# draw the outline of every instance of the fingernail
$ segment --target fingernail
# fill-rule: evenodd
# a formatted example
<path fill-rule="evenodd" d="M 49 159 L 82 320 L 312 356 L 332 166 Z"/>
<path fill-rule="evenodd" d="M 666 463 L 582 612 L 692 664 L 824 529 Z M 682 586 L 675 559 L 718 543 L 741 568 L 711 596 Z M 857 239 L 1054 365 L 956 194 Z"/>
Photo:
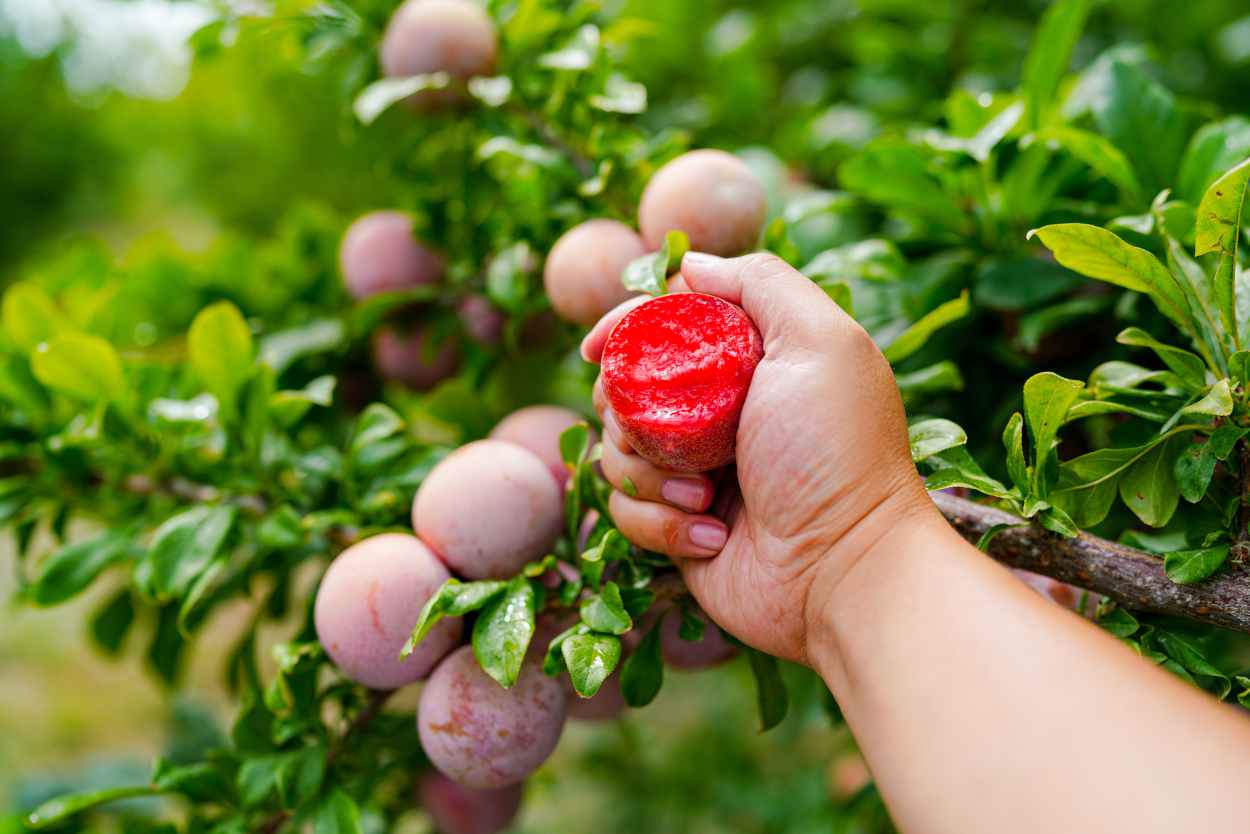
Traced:
<path fill-rule="evenodd" d="M 689 529 L 689 537 L 692 544 L 700 548 L 715 551 L 721 550 L 727 541 L 728 531 L 723 525 L 707 522 L 695 522 Z"/>
<path fill-rule="evenodd" d="M 711 268 L 722 262 L 724 259 L 714 255 L 706 253 L 693 251 L 689 251 L 684 255 L 682 263 L 683 267 L 687 265 L 697 268 Z"/>
<path fill-rule="evenodd" d="M 686 478 L 673 478 L 665 481 L 661 487 L 661 496 L 668 502 L 693 512 L 700 512 L 707 508 L 708 492 L 707 486 L 700 480 Z"/>

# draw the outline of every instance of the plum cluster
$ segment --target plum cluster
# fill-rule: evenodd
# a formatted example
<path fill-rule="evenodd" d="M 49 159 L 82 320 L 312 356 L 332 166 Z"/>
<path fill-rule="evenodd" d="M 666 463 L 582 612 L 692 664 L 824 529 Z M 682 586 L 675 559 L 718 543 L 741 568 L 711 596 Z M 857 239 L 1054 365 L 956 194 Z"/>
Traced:
<path fill-rule="evenodd" d="M 519 807 L 523 780 L 546 760 L 559 741 L 566 719 L 601 720 L 617 717 L 625 707 L 617 673 L 590 699 L 577 698 L 569 683 L 542 673 L 542 654 L 551 638 L 569 626 L 568 615 L 541 613 L 530 652 L 513 687 L 504 689 L 477 666 L 462 617 L 446 617 L 403 659 L 400 653 L 424 607 L 447 580 L 507 579 L 552 551 L 564 528 L 564 504 L 570 473 L 560 454 L 559 436 L 584 416 L 557 405 L 522 407 L 499 422 L 487 438 L 464 445 L 442 460 L 426 477 L 412 501 L 412 533 L 385 533 L 358 542 L 340 553 L 324 575 L 315 599 L 314 626 L 327 654 L 345 676 L 367 687 L 386 691 L 422 681 L 417 722 L 423 749 L 436 770 L 418 777 L 416 795 L 444 834 L 488 834 L 507 827 Z M 640 200 L 639 232 L 619 221 L 595 218 L 568 231 L 549 251 L 544 271 L 544 286 L 557 316 L 586 327 L 628 296 L 620 277 L 628 263 L 661 247 L 668 230 L 685 231 L 695 249 L 731 256 L 755 247 L 765 216 L 765 190 L 747 166 L 731 154 L 706 150 L 684 154 L 656 171 Z M 390 77 L 444 72 L 457 82 L 494 72 L 498 50 L 497 30 L 482 6 L 470 0 L 407 0 L 393 15 L 380 45 L 380 69 Z M 347 229 L 340 246 L 340 268 L 348 293 L 357 300 L 443 285 L 448 259 L 433 244 L 419 239 L 413 214 L 383 209 L 360 217 Z M 456 374 L 462 357 L 457 338 L 439 338 L 429 325 L 391 320 L 377 327 L 371 342 L 373 362 L 380 376 L 421 392 Z M 697 643 L 679 637 L 680 616 L 653 609 L 624 640 L 626 651 L 659 622 L 663 659 L 675 669 L 703 668 L 727 661 L 736 651 L 714 627 Z M 504 318 L 484 295 L 471 295 L 456 308 L 465 334 L 482 344 L 498 343 Z M 411 96 L 407 104 L 422 111 L 461 103 L 458 85 Z M 580 548 L 596 523 L 593 513 L 586 518 Z"/>

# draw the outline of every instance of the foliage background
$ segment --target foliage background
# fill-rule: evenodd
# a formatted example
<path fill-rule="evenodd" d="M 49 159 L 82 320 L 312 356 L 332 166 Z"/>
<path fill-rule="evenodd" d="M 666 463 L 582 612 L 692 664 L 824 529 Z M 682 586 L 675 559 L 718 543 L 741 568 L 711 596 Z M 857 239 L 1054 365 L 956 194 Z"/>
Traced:
<path fill-rule="evenodd" d="M 289 279 L 311 304 L 338 297 L 332 250 L 345 223 L 361 211 L 410 200 L 412 183 L 395 170 L 395 143 L 412 142 L 406 114 L 388 113 L 373 130 L 361 130 L 350 120 L 350 100 L 372 69 L 351 51 L 310 63 L 306 32 L 294 23 L 241 33 L 227 49 L 203 37 L 185 87 L 174 99 L 134 97 L 72 74 L 72 36 L 40 58 L 18 36 L 31 7 L 9 0 L 0 15 L 0 282 L 34 281 L 53 289 L 72 285 L 83 306 L 94 304 L 88 288 L 125 276 L 128 304 L 147 305 L 171 331 L 185 328 L 197 310 L 218 297 L 244 298 L 253 316 L 277 315 L 291 288 L 249 285 L 259 263 L 278 282 Z M 644 32 L 617 56 L 623 71 L 650 91 L 643 128 L 694 146 L 765 148 L 817 186 L 839 188 L 839 165 L 879 133 L 939 122 L 952 89 L 976 95 L 1014 89 L 1044 3 L 961 0 L 783 0 L 760 3 L 624 0 L 603 3 L 609 16 L 640 21 Z M 844 731 L 829 730 L 822 697 L 806 675 L 790 671 L 796 705 L 778 732 L 757 736 L 751 689 L 742 663 L 699 678 L 677 676 L 654 705 L 616 725 L 571 727 L 556 757 L 530 789 L 521 831 L 581 831 L 592 816 L 602 831 L 886 831 L 870 794 L 845 807 L 833 763 L 853 744 Z M 14 814 L 63 789 L 142 780 L 154 753 L 187 755 L 211 742 L 233 716 L 219 676 L 229 639 L 197 645 L 176 691 L 161 690 L 138 650 L 107 661 L 93 651 L 81 625 L 110 590 L 98 587 L 65 607 L 40 611 L 16 604 L 0 614 L 0 803 Z M 1250 18 L 1237 0 L 1184 3 L 1139 0 L 1096 5 L 1072 61 L 1081 69 L 1112 45 L 1146 57 L 1153 73 L 1201 118 L 1250 111 L 1250 90 L 1241 81 L 1250 58 Z M 1015 328 L 1020 311 L 978 307 L 929 350 L 958 359 L 966 380 L 963 392 L 925 400 L 926 410 L 961 420 L 975 450 L 994 449 L 1024 379 L 1042 366 L 1082 379 L 1092 366 L 1087 354 L 1112 355 L 1116 349 L 1111 312 L 1079 353 L 1020 349 Z M 819 233 L 823 246 L 854 241 L 889 225 L 882 212 L 859 205 Z M 241 630 L 248 615 L 243 606 L 216 610 L 208 629 Z M 1025 248 L 1021 231 L 1004 242 L 985 241 L 982 256 L 1014 254 Z M 355 3 L 372 27 L 384 21 L 390 2 Z M 760 168 L 780 191 L 787 171 L 759 151 Z M 120 316 L 116 338 L 144 344 L 158 335 L 127 330 L 134 321 Z M 280 623 L 265 627 L 274 642 L 289 636 Z M 564 221 L 553 216 L 541 234 L 557 234 Z M 921 243 L 909 246 L 909 258 L 929 254 Z"/>

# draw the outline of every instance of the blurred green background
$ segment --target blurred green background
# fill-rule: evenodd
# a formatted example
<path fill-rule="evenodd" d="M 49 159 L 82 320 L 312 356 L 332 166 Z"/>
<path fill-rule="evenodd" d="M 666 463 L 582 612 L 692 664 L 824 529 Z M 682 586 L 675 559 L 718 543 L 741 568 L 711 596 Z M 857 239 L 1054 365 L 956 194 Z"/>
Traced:
<path fill-rule="evenodd" d="M 167 305 L 199 303 L 190 282 L 230 268 L 229 251 L 289 235 L 292 213 L 331 226 L 390 201 L 394 180 L 376 146 L 380 135 L 350 129 L 348 103 L 362 68 L 308 61 L 282 32 L 299 25 L 282 14 L 300 4 L 279 2 L 270 34 L 243 34 L 225 47 L 192 34 L 214 16 L 214 4 L 163 0 L 0 0 L 0 285 L 35 277 L 52 283 L 88 263 L 147 282 Z M 1047 4 L 1028 0 L 788 0 L 756 2 L 697 0 L 603 0 L 605 10 L 645 22 L 649 32 L 623 56 L 629 73 L 650 89 L 649 125 L 688 129 L 696 146 L 766 146 L 813 183 L 833 187 L 836 164 L 885 128 L 939 118 L 947 90 L 995 91 L 1014 87 L 1037 18 Z M 529 832 L 585 831 L 591 818 L 599 831 L 782 832 L 889 830 L 845 731 L 831 729 L 821 689 L 802 671 L 790 670 L 797 706 L 776 733 L 758 735 L 750 678 L 741 663 L 698 676 L 676 675 L 654 705 L 618 723 L 571 726 L 555 759 L 532 784 L 520 829 Z M 18 812 L 61 790 L 144 779 L 152 755 L 201 749 L 231 717 L 219 674 L 228 639 L 199 641 L 179 692 L 164 692 L 134 651 L 109 660 L 92 652 L 83 623 L 109 590 L 98 587 L 83 599 L 51 611 L 12 606 L 0 610 L 0 808 Z M 1112 45 L 1149 54 L 1168 86 L 1200 108 L 1244 113 L 1250 104 L 1250 20 L 1244 0 L 1123 0 L 1098 6 L 1075 56 L 1078 67 Z M 225 609 L 209 627 L 211 635 L 241 629 L 245 612 Z M 391 2 L 359 3 L 373 19 L 384 18 Z M 207 276 L 188 278 L 187 265 L 202 264 Z M 0 565 L 13 562 L 6 543 Z"/>

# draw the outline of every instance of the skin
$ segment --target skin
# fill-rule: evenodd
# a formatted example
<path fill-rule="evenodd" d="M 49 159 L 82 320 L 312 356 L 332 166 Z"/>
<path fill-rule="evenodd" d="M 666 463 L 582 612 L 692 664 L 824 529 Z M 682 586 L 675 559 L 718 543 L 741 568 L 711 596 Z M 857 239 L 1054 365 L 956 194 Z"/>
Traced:
<path fill-rule="evenodd" d="M 617 221 L 605 219 L 594 219 L 575 226 L 559 238 L 550 251 L 544 266 L 544 286 L 553 308 L 562 319 L 588 328 L 615 306 L 633 295 L 621 282 L 622 272 L 629 263 L 647 252 L 642 239 L 633 229 Z"/>
<path fill-rule="evenodd" d="M 1241 778 L 1250 766 L 1250 721 L 1133 653 L 1104 631 L 1041 596 L 957 535 L 928 498 L 908 454 L 903 409 L 887 363 L 864 331 L 803 276 L 775 257 L 760 254 L 731 260 L 687 255 L 680 285 L 743 305 L 765 338 L 765 357 L 756 371 L 739 426 L 737 471 L 724 473 L 714 497 L 710 479 L 692 507 L 663 498 L 667 474 L 632 456 L 606 412 L 604 472 L 618 489 L 627 470 L 639 496 L 612 495 L 612 516 L 627 538 L 672 556 L 703 610 L 748 645 L 812 666 L 835 694 L 900 831 L 930 834 L 1211 831 L 1244 829 L 1250 803 Z M 585 339 L 583 354 L 596 361 L 617 310 Z"/>
<path fill-rule="evenodd" d="M 668 231 L 678 229 L 686 233 L 694 250 L 725 256 L 740 254 L 755 248 L 766 216 L 767 198 L 764 187 L 746 164 L 733 155 L 718 150 L 702 149 L 683 154 L 660 168 L 650 180 L 640 200 L 639 215 L 642 237 L 648 249 L 659 249 Z"/>
<path fill-rule="evenodd" d="M 537 656 L 527 659 L 514 686 L 506 691 L 480 669 L 470 646 L 465 646 L 448 656 L 435 670 L 422 691 L 418 707 L 417 723 L 422 746 L 435 768 L 457 783 L 472 789 L 496 789 L 519 783 L 547 759 L 558 743 L 566 718 L 567 698 L 561 682 L 543 673 Z"/>
<path fill-rule="evenodd" d="M 575 424 L 587 422 L 585 417 L 570 409 L 549 405 L 538 405 L 523 408 L 511 413 L 497 424 L 490 433 L 489 438 L 510 442 L 528 450 L 540 458 L 547 467 L 559 486 L 563 487 L 571 474 L 560 453 L 559 444 L 560 434 Z M 597 434 L 591 431 L 591 443 L 597 442 Z"/>
<path fill-rule="evenodd" d="M 545 464 L 532 453 L 512 443 L 496 440 L 481 440 L 461 447 L 438 464 L 427 476 L 415 496 L 412 515 L 415 532 L 455 574 L 471 579 L 507 578 L 516 574 L 526 563 L 540 558 L 551 550 L 563 524 L 563 493 Z"/>
<path fill-rule="evenodd" d="M 459 642 L 463 625 L 458 617 L 442 620 L 405 660 L 399 654 L 429 597 L 451 576 L 433 552 L 412 535 L 384 534 L 368 538 L 344 550 L 334 561 L 319 585 L 313 613 L 318 639 L 344 675 L 374 689 L 393 689 L 421 679 Z"/>
<path fill-rule="evenodd" d="M 354 298 L 361 299 L 382 293 L 399 291 L 438 282 L 442 279 L 445 266 L 440 255 L 413 238 L 413 219 L 411 215 L 397 211 L 377 211 L 363 215 L 352 223 L 345 233 L 340 245 L 339 262 L 345 286 Z"/>

